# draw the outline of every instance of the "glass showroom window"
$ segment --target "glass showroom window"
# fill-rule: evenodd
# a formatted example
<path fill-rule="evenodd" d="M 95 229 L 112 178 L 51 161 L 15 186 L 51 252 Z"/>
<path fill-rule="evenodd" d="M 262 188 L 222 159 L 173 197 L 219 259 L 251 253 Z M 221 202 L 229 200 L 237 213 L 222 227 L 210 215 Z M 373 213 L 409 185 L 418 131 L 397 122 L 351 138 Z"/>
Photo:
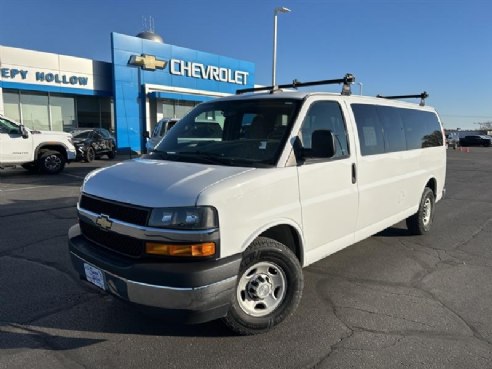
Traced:
<path fill-rule="evenodd" d="M 181 119 L 197 105 L 201 102 L 195 101 L 171 100 L 162 100 L 162 110 L 164 118 L 176 118 Z"/>
<path fill-rule="evenodd" d="M 113 103 L 111 98 L 106 98 L 102 97 L 100 98 L 101 120 L 101 127 L 111 131 L 114 126 L 113 113 L 112 115 L 113 107 Z"/>
<path fill-rule="evenodd" d="M 181 118 L 183 117 L 194 108 L 197 104 L 196 102 L 188 101 L 177 101 L 175 106 L 175 110 L 176 118 Z"/>
<path fill-rule="evenodd" d="M 98 97 L 86 96 L 78 96 L 77 99 L 77 112 L 78 126 L 82 128 L 93 128 L 100 127 L 100 106 Z"/>
<path fill-rule="evenodd" d="M 46 94 L 26 93 L 22 93 L 20 99 L 21 103 L 22 115 L 22 123 L 27 127 L 36 130 L 50 130 L 48 107 L 48 97 Z"/>
<path fill-rule="evenodd" d="M 51 95 L 49 101 L 50 105 L 51 121 L 51 129 L 57 131 L 70 131 L 76 128 L 75 111 L 75 102 L 74 98 L 68 97 L 55 96 Z"/>
<path fill-rule="evenodd" d="M 5 89 L 3 93 L 4 107 L 4 115 L 18 122 L 21 122 L 20 109 L 19 96 L 19 92 L 6 92 Z"/>
<path fill-rule="evenodd" d="M 166 118 L 173 118 L 175 117 L 174 106 L 174 101 L 170 100 L 164 100 L 162 103 L 162 109 L 163 117 Z"/>

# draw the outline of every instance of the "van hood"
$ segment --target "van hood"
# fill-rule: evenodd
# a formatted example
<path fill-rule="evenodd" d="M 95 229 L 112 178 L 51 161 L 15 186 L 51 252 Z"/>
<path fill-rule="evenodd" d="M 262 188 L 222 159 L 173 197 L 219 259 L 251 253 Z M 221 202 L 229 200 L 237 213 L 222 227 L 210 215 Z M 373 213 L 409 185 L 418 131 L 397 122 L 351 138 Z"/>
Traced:
<path fill-rule="evenodd" d="M 149 207 L 165 207 L 194 206 L 200 193 L 206 188 L 240 174 L 254 170 L 255 168 L 221 166 L 182 162 L 142 159 L 135 159 L 119 163 L 113 166 L 96 170 L 88 174 L 82 187 L 82 192 L 98 197 L 125 203 Z"/>

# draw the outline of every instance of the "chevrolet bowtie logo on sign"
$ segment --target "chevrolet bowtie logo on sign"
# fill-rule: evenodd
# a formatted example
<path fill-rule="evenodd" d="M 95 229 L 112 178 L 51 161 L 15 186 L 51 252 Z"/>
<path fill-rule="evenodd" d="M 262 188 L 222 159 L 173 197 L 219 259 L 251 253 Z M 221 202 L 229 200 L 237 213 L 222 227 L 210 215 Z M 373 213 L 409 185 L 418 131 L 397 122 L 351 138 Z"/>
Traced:
<path fill-rule="evenodd" d="M 152 55 L 143 54 L 140 56 L 136 55 L 132 55 L 129 62 L 130 65 L 135 65 L 140 67 L 145 70 L 149 70 L 154 71 L 157 69 L 163 69 L 167 66 L 168 62 L 167 61 L 159 60 L 154 56 Z"/>
<path fill-rule="evenodd" d="M 98 226 L 104 230 L 108 230 L 111 229 L 113 222 L 110 220 L 108 215 L 102 214 L 100 216 L 96 218 L 95 222 Z"/>

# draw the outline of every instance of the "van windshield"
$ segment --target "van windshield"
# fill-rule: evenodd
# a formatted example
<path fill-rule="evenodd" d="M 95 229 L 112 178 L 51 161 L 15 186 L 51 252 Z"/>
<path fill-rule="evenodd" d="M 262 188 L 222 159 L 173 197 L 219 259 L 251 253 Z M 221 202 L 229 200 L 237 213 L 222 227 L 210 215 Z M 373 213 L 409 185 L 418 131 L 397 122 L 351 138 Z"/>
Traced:
<path fill-rule="evenodd" d="M 295 99 L 249 99 L 244 100 L 218 101 L 200 104 L 174 126 L 159 144 L 147 157 L 157 159 L 207 163 L 223 165 L 261 167 L 274 166 L 277 162 L 297 114 L 302 101 Z"/>

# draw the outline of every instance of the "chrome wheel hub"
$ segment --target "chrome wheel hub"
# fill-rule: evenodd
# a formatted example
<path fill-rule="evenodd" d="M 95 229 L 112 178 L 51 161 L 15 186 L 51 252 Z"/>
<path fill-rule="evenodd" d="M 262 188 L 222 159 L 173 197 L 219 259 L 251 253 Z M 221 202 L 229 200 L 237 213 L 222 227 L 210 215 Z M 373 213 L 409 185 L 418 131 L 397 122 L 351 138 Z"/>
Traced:
<path fill-rule="evenodd" d="M 265 299 L 271 292 L 273 287 L 270 280 L 269 276 L 265 274 L 261 274 L 256 276 L 250 281 L 248 283 L 246 290 L 251 298 L 257 300 L 261 299 Z"/>
<path fill-rule="evenodd" d="M 286 295 L 287 287 L 287 280 L 284 272 L 277 264 L 270 262 L 259 262 L 248 268 L 241 276 L 239 280 L 236 293 L 238 302 L 240 307 L 246 314 L 256 317 L 262 317 L 269 314 L 279 307 Z"/>

